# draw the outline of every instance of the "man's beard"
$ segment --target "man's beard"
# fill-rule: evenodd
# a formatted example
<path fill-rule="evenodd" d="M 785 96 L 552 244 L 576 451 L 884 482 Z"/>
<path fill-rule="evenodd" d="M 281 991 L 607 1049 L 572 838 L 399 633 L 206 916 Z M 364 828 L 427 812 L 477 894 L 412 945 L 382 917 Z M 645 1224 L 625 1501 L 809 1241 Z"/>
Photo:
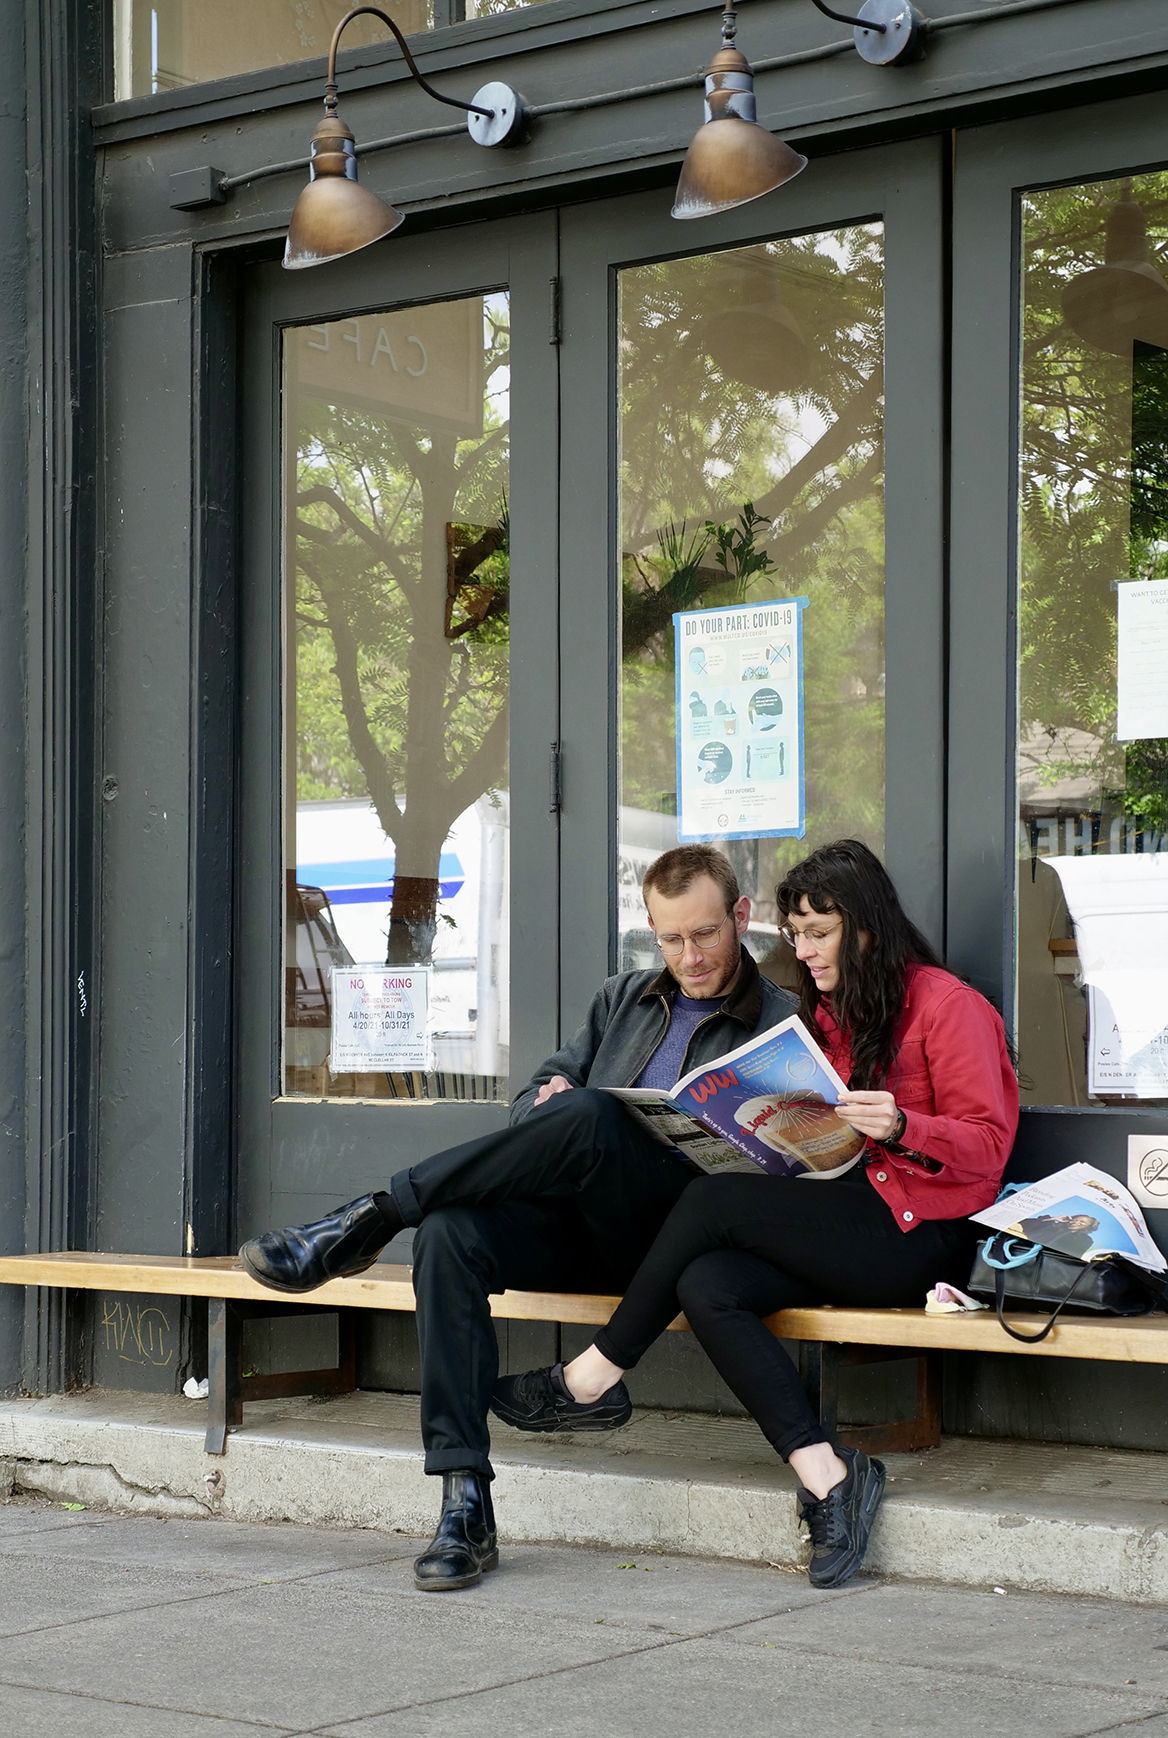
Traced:
<path fill-rule="evenodd" d="M 740 968 L 742 955 L 742 946 L 740 940 L 732 958 L 725 966 L 723 972 L 714 978 L 705 980 L 694 987 L 698 993 L 690 999 L 713 999 L 724 994 Z M 672 974 L 683 994 L 690 995 L 691 993 L 684 980 L 678 972 L 673 970 Z"/>

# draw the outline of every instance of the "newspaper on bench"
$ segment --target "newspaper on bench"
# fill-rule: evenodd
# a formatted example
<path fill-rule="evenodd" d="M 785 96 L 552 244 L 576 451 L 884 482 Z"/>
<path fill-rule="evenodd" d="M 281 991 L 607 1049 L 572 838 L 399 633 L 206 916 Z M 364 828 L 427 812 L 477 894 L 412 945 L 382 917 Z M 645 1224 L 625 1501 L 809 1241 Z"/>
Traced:
<path fill-rule="evenodd" d="M 1125 1187 L 1109 1175 L 1085 1163 L 1077 1163 L 1001 1199 L 988 1209 L 971 1216 L 978 1223 L 1086 1262 L 1117 1254 L 1150 1271 L 1165 1272 L 1168 1264 L 1151 1237 L 1139 1205 Z"/>
<path fill-rule="evenodd" d="M 644 1088 L 609 1088 L 660 1142 L 678 1150 L 707 1173 L 758 1168 L 775 1176 L 837 1177 L 857 1162 L 866 1141 L 832 1109 L 846 1086 L 796 1015 L 739 1048 L 684 1076 L 668 1091 Z"/>

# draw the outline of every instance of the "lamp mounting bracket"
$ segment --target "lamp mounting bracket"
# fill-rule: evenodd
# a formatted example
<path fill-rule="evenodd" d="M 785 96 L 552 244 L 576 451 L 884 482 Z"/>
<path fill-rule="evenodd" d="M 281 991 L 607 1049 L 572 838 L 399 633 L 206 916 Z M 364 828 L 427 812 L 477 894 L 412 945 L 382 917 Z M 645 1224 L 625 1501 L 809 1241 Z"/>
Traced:
<path fill-rule="evenodd" d="M 467 103 L 441 93 L 430 84 L 418 67 L 404 35 L 394 20 L 378 7 L 370 5 L 354 7 L 340 19 L 333 33 L 328 56 L 328 70 L 324 103 L 327 113 L 334 113 L 338 106 L 336 72 L 336 58 L 341 37 L 348 25 L 359 16 L 370 15 L 377 17 L 391 31 L 399 46 L 412 77 L 433 99 L 447 105 L 478 114 L 489 120 L 495 118 L 492 110 L 474 103 Z"/>
<path fill-rule="evenodd" d="M 865 0 L 857 15 L 845 14 L 832 8 L 822 0 L 812 0 L 818 10 L 834 20 L 853 26 L 856 50 L 865 61 L 873 65 L 901 64 L 920 58 L 925 20 L 911 0 Z"/>

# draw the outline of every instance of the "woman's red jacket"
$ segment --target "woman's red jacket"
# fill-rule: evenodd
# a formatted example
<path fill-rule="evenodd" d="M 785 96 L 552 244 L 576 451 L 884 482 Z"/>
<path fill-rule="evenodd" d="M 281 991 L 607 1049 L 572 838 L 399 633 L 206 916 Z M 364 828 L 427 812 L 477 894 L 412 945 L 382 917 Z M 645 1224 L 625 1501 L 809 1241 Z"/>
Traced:
<path fill-rule="evenodd" d="M 885 1085 L 906 1115 L 902 1157 L 871 1141 L 864 1157 L 868 1177 L 906 1233 L 920 1221 L 959 1218 L 982 1210 L 995 1200 L 1019 1122 L 1019 1091 L 1000 1016 L 979 993 L 940 967 L 909 966 L 903 1010 L 897 1030 L 897 1056 Z M 846 1082 L 852 1068 L 847 1043 L 826 1000 L 815 1014 L 823 1044 L 836 1070 Z M 917 1154 L 933 1163 L 922 1167 Z"/>

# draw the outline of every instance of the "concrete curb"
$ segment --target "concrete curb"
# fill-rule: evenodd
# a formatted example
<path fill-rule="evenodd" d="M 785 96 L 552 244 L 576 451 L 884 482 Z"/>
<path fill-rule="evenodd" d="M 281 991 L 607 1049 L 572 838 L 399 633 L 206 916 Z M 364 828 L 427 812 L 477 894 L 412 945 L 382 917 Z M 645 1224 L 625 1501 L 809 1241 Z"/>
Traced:
<path fill-rule="evenodd" d="M 416 1403 L 410 1397 L 358 1396 L 354 1405 L 267 1407 L 268 1416 L 233 1435 L 224 1458 L 204 1455 L 202 1422 L 183 1404 L 145 1396 L 83 1395 L 0 1403 L 0 1464 L 16 1490 L 133 1513 L 385 1529 L 426 1536 L 434 1526 L 436 1492 L 408 1424 Z M 949 1439 L 934 1455 L 890 1457 L 888 1495 L 872 1539 L 867 1567 L 880 1574 L 1155 1604 L 1168 1602 L 1168 1509 L 1151 1491 L 1161 1489 L 1166 1457 L 1030 1444 L 985 1444 Z M 753 1427 L 736 1420 L 669 1419 L 647 1413 L 632 1427 L 640 1446 L 621 1450 L 608 1442 L 515 1438 L 496 1447 L 495 1503 L 503 1539 L 664 1551 L 795 1568 L 805 1563 L 790 1475 L 771 1455 L 759 1456 Z M 1107 1498 L 1091 1498 L 1091 1485 L 1108 1487 Z M 671 1441 L 684 1451 L 670 1455 L 660 1446 Z M 1017 1488 L 1003 1489 L 1003 1466 Z M 1113 1476 L 1091 1478 L 1105 1464 Z M 1041 1472 L 1054 1461 L 1057 1479 Z"/>

